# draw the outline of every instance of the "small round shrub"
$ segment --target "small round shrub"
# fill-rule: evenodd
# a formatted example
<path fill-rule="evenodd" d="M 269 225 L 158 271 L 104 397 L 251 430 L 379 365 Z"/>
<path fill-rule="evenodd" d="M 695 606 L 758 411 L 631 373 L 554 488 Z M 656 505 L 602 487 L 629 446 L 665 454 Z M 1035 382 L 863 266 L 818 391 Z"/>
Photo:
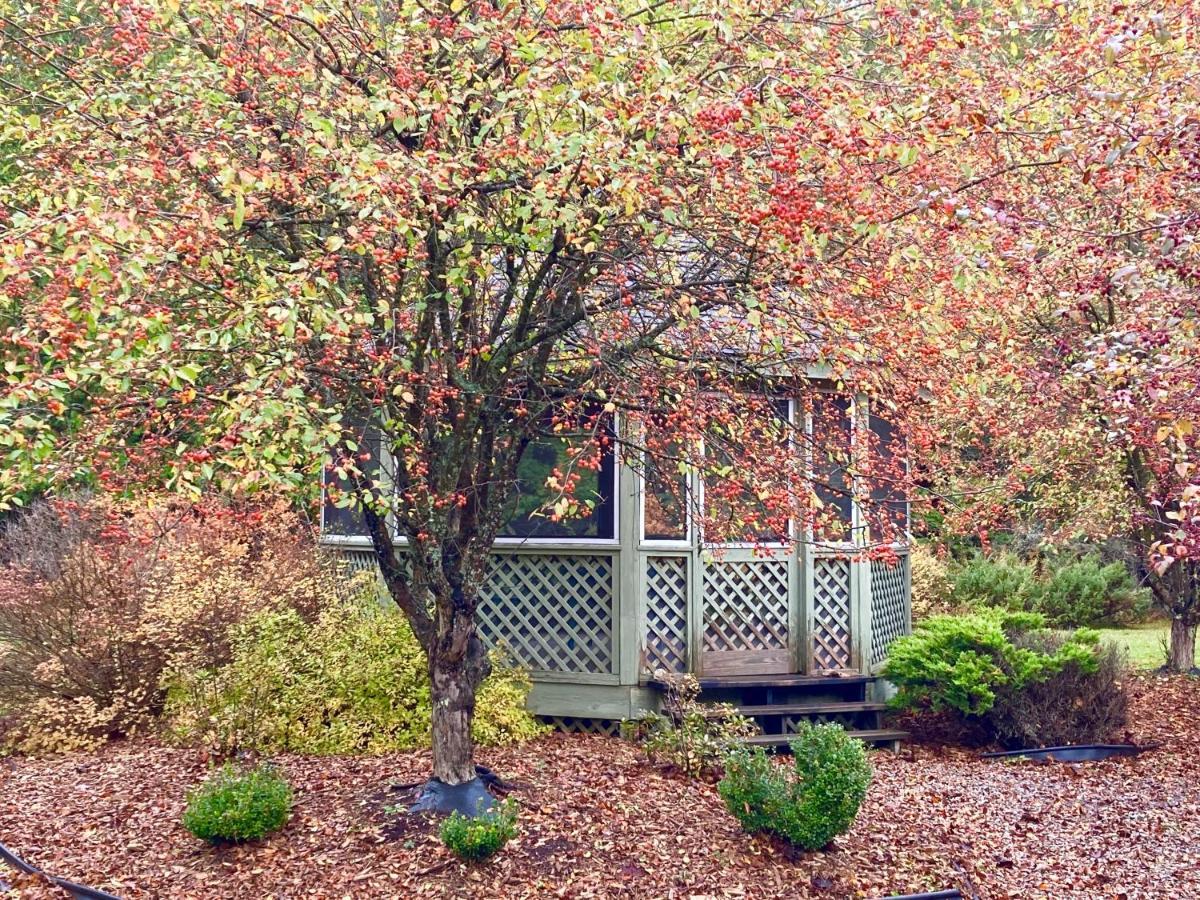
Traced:
<path fill-rule="evenodd" d="M 212 777 L 188 795 L 183 824 L 195 836 L 210 843 L 246 841 L 260 838 L 281 828 L 289 820 L 292 803 L 292 793 L 287 781 L 271 767 L 263 766 L 239 773 L 231 764 L 227 764 Z"/>
<path fill-rule="evenodd" d="M 467 817 L 456 811 L 443 821 L 440 831 L 440 837 L 444 845 L 461 858 L 470 862 L 486 860 L 502 848 L 516 833 L 517 807 L 514 801 L 510 799 L 475 817 Z"/>
<path fill-rule="evenodd" d="M 807 851 L 826 847 L 834 837 L 849 830 L 866 795 L 873 774 L 863 743 L 849 736 L 840 725 L 803 723 L 797 737 L 790 744 L 793 756 L 793 769 L 791 773 L 771 760 L 761 748 L 736 748 L 727 755 L 725 776 L 718 785 L 718 790 L 727 807 L 748 833 L 769 832 Z"/>

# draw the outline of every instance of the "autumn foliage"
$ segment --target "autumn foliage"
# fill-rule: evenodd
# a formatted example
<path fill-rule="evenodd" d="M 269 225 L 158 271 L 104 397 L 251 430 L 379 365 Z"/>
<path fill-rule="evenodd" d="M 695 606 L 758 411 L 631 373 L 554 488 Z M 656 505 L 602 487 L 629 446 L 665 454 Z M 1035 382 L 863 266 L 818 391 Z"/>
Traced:
<path fill-rule="evenodd" d="M 615 441 L 635 465 L 704 473 L 715 503 L 696 512 L 708 540 L 816 535 L 831 527 L 838 496 L 853 491 L 882 554 L 899 529 L 871 484 L 907 489 L 912 476 L 948 497 L 959 524 L 1004 523 L 1032 497 L 1048 518 L 1081 497 L 1101 497 L 1110 528 L 1137 530 L 1154 587 L 1186 636 L 1195 632 L 1196 426 L 1195 195 L 1198 133 L 1190 4 L 1135 5 L 1041 0 L 1015 5 L 681 2 L 304 4 L 195 1 L 90 5 L 75 16 L 53 3 L 28 3 L 4 23 L 2 134 L 23 149 L 2 183 L 0 501 L 91 477 L 112 490 L 157 480 L 185 492 L 281 487 L 310 492 L 330 455 L 344 488 L 337 502 L 362 508 L 388 587 L 429 658 L 435 716 L 435 771 L 449 782 L 470 778 L 469 715 L 488 665 L 473 622 L 486 557 L 513 494 L 517 465 L 533 441 L 570 434 L 571 458 L 546 480 L 556 493 L 545 514 L 567 519 L 587 512 L 577 487 Z M 844 430 L 796 427 L 846 386 L 870 396 L 905 439 L 916 468 L 847 446 Z M 392 565 L 394 533 L 407 541 L 412 576 Z M 773 396 L 796 395 L 799 417 L 773 415 Z"/>
<path fill-rule="evenodd" d="M 299 535 L 296 517 L 283 506 L 241 510 L 216 504 L 121 504 L 98 499 L 44 502 L 7 526 L 0 542 L 0 707 L 7 713 L 4 743 L 34 752 L 93 747 L 108 738 L 153 730 L 166 695 L 162 677 L 170 668 L 213 669 L 230 660 L 233 627 L 245 619 L 276 609 L 311 617 L 339 591 L 337 579 Z"/>

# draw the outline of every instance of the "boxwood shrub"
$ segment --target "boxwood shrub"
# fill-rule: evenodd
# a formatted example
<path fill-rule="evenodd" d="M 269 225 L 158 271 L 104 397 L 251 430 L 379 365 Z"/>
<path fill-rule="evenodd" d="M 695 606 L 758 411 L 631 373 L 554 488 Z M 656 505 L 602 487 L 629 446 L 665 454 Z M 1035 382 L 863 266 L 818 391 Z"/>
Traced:
<path fill-rule="evenodd" d="M 791 771 L 775 762 L 759 747 L 739 747 L 728 753 L 724 777 L 718 784 L 719 793 L 731 813 L 748 833 L 769 832 L 806 851 L 826 847 L 834 837 L 849 830 L 865 797 L 872 775 L 870 764 L 863 744 L 835 724 L 814 725 L 806 722 L 790 745 L 793 758 Z"/>
<path fill-rule="evenodd" d="M 440 838 L 445 845 L 463 860 L 474 862 L 486 860 L 500 850 L 516 833 L 517 807 L 513 800 L 507 799 L 492 809 L 471 818 L 455 811 L 443 821 L 440 831 Z"/>
<path fill-rule="evenodd" d="M 195 836 L 210 843 L 237 842 L 258 839 L 283 827 L 289 819 L 292 803 L 292 791 L 286 780 L 272 768 L 264 765 L 240 773 L 232 764 L 227 764 L 189 795 L 182 823 Z"/>

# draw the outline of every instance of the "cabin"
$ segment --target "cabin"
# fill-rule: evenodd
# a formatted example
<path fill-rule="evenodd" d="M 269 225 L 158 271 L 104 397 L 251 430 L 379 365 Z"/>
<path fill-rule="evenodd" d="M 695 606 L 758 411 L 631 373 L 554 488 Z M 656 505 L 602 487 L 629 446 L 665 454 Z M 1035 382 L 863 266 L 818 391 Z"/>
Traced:
<path fill-rule="evenodd" d="M 884 687 L 876 678 L 893 639 L 911 630 L 910 578 L 907 542 L 894 543 L 886 559 L 860 553 L 873 540 L 850 491 L 830 499 L 845 527 L 833 541 L 809 534 L 799 541 L 705 545 L 687 505 L 670 501 L 614 448 L 594 475 L 598 502 L 589 517 L 555 522 L 536 513 L 545 501 L 545 478 L 565 448 L 550 441 L 531 447 L 521 465 L 521 499 L 491 558 L 478 622 L 488 644 L 504 643 L 535 683 L 529 702 L 535 715 L 563 730 L 614 733 L 622 720 L 657 706 L 664 674 L 693 672 L 700 681 L 703 699 L 730 700 L 763 726 L 762 744 L 784 743 L 802 718 L 840 722 L 867 740 L 892 743 L 903 735 L 878 728 Z M 807 415 L 791 424 L 811 435 L 814 429 L 841 428 L 853 448 L 891 440 L 890 425 L 872 412 L 864 396 L 844 396 L 823 416 Z M 337 548 L 351 567 L 375 570 L 370 544 L 354 511 L 325 504 L 322 525 L 324 543 Z M 799 418 L 799 404 L 783 399 L 785 414 Z M 703 483 L 683 485 L 689 496 L 703 495 Z M 898 504 L 907 535 L 907 501 Z"/>

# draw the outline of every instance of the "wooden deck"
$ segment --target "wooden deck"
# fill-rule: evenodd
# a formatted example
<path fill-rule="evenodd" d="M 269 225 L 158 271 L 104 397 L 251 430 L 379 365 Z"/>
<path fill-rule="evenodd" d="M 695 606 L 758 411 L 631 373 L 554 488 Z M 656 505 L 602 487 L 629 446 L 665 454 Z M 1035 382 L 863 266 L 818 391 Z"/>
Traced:
<path fill-rule="evenodd" d="M 724 675 L 699 677 L 701 703 L 728 703 L 738 713 L 756 721 L 763 733 L 747 740 L 752 745 L 784 748 L 794 738 L 800 721 L 831 722 L 842 725 L 850 735 L 870 744 L 883 744 L 895 749 L 908 735 L 905 731 L 882 727 L 881 716 L 888 705 L 873 698 L 872 688 L 877 676 L 848 672 L 817 675 L 788 674 L 776 675 Z M 652 690 L 664 690 L 666 682 L 653 680 L 646 684 Z M 720 715 L 721 706 L 713 705 L 713 715 Z"/>
<path fill-rule="evenodd" d="M 699 676 L 698 680 L 701 690 L 731 690 L 761 688 L 823 688 L 843 686 L 865 685 L 876 680 L 874 676 L 852 673 L 850 674 L 808 675 L 803 674 Z M 645 686 L 660 690 L 666 687 L 666 683 L 651 678 Z"/>
<path fill-rule="evenodd" d="M 905 740 L 910 736 L 907 731 L 888 729 L 847 729 L 847 734 L 868 744 L 887 744 L 894 750 L 899 743 Z M 745 743 L 752 745 L 775 747 L 784 747 L 792 740 L 796 738 L 796 734 L 762 734 L 745 739 Z"/>

